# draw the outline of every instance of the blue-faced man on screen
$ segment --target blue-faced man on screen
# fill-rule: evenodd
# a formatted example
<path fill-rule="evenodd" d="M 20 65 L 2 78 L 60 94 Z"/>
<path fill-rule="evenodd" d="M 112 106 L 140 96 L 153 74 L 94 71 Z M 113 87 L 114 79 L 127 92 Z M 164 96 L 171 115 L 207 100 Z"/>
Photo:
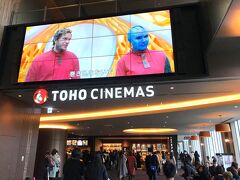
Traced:
<path fill-rule="evenodd" d="M 133 27 L 129 30 L 128 35 L 128 40 L 131 44 L 134 51 L 142 51 L 146 50 L 149 42 L 149 38 L 148 34 L 142 26 L 141 26 L 138 25 Z"/>
<path fill-rule="evenodd" d="M 130 76 L 134 75 L 155 74 L 170 73 L 171 71 L 169 60 L 163 51 L 150 50 L 147 48 L 149 43 L 149 36 L 147 31 L 142 26 L 138 25 L 136 25 L 129 29 L 128 34 L 128 41 L 130 42 L 131 46 L 131 50 L 118 61 L 116 71 L 116 76 Z"/>

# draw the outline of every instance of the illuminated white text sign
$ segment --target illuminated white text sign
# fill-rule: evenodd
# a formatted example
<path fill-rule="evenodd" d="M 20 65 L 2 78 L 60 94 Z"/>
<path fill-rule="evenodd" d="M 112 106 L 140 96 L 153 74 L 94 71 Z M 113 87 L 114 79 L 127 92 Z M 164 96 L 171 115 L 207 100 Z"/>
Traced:
<path fill-rule="evenodd" d="M 83 89 L 62 90 L 55 90 L 51 91 L 53 97 L 53 101 L 69 101 L 84 100 L 89 99 L 89 98 L 93 100 L 104 99 L 115 99 L 128 98 L 149 97 L 153 97 L 154 95 L 154 87 L 151 85 L 147 86 L 143 86 L 145 87 L 140 86 L 132 87 L 121 87 L 101 88 L 94 88 L 89 90 Z"/>

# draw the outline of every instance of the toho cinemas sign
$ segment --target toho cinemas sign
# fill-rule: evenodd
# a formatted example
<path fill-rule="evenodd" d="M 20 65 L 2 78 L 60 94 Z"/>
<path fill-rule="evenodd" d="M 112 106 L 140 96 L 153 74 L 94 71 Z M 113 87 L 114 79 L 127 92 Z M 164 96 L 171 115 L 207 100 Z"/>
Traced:
<path fill-rule="evenodd" d="M 150 85 L 146 86 L 140 86 L 120 87 L 100 88 L 84 89 L 80 89 L 58 90 L 53 90 L 48 92 L 46 89 L 39 89 L 35 91 L 33 99 L 36 104 L 44 104 L 50 96 L 50 100 L 54 102 L 57 102 L 62 101 L 60 102 L 69 101 L 83 101 L 87 99 L 97 100 L 102 99 L 112 99 L 133 98 L 140 98 L 138 97 L 144 98 L 153 97 L 155 93 L 154 92 L 154 87 L 153 85 Z"/>

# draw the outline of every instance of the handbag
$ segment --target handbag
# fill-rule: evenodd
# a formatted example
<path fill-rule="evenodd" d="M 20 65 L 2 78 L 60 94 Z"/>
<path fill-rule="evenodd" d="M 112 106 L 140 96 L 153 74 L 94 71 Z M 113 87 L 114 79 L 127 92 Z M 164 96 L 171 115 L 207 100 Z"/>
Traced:
<path fill-rule="evenodd" d="M 133 174 L 135 177 L 136 173 L 136 169 L 134 168 L 132 172 L 132 176 Z"/>

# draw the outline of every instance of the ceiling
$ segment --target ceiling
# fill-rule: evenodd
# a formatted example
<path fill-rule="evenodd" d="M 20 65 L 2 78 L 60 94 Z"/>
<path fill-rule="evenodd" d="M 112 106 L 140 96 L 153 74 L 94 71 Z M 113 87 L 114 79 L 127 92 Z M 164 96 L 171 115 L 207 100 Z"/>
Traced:
<path fill-rule="evenodd" d="M 174 128 L 178 130 L 175 134 L 183 135 L 190 134 L 196 134 L 202 130 L 214 130 L 214 124 L 222 122 L 229 122 L 240 119 L 240 98 L 239 100 L 222 103 L 215 103 L 208 105 L 182 108 L 175 110 L 169 109 L 165 111 L 161 112 L 158 111 L 143 115 L 120 115 L 120 117 L 100 118 L 79 121 L 78 119 L 58 122 L 43 122 L 40 124 L 60 124 L 69 125 L 74 128 L 67 130 L 71 133 L 83 136 L 97 135 L 98 136 L 104 136 L 125 135 L 122 131 L 128 128 Z M 132 98 L 105 100 L 104 99 L 96 100 L 88 99 L 84 101 L 64 102 L 56 102 L 48 101 L 45 105 L 39 106 L 34 105 L 32 98 L 34 90 L 20 90 L 17 92 L 9 93 L 9 95 L 19 98 L 18 99 L 36 107 L 43 107 L 42 115 L 45 116 L 47 107 L 53 107 L 53 113 L 49 115 L 73 114 L 76 113 L 97 112 L 105 110 L 109 110 L 123 108 L 127 108 L 143 106 L 149 107 L 158 104 L 164 104 L 180 102 L 190 100 L 223 96 L 234 94 L 239 94 L 240 90 L 240 79 L 195 79 L 197 80 L 185 81 L 174 83 L 158 84 L 154 85 L 155 96 L 151 98 Z M 20 93 L 23 97 L 17 97 Z M 174 89 L 169 88 L 174 87 Z"/>

